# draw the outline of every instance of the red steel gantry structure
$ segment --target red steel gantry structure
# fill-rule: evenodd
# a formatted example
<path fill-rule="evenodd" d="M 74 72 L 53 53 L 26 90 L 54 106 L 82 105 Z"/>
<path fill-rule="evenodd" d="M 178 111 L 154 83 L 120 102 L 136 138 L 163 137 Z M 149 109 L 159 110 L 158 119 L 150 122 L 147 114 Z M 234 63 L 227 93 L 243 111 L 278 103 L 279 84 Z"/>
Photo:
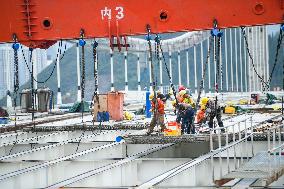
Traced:
<path fill-rule="evenodd" d="M 144 34 L 146 33 L 146 25 L 151 25 L 151 32 L 158 33 L 188 31 L 212 29 L 214 19 L 218 20 L 218 28 L 276 24 L 284 23 L 284 0 L 153 0 L 68 0 L 1 0 L 0 5 L 1 18 L 0 25 L 0 42 L 14 42 L 13 34 L 17 35 L 17 41 L 27 46 L 34 48 L 47 48 L 60 39 L 76 39 L 80 38 L 80 29 L 84 30 L 84 38 L 115 37 Z"/>

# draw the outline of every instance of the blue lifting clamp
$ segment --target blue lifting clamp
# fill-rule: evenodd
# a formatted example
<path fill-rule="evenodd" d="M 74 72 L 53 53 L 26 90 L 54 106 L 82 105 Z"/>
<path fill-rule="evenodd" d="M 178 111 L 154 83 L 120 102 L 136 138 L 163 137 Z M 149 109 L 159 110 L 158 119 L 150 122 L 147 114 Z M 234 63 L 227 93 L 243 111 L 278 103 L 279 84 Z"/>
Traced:
<path fill-rule="evenodd" d="M 14 43 L 13 42 L 12 47 L 14 50 L 18 50 L 20 46 L 20 44 L 18 43 Z"/>
<path fill-rule="evenodd" d="M 214 25 L 212 30 L 211 31 L 211 36 L 216 37 L 222 37 L 223 36 L 223 32 L 218 29 L 217 26 L 217 21 L 218 20 L 214 19 Z"/>

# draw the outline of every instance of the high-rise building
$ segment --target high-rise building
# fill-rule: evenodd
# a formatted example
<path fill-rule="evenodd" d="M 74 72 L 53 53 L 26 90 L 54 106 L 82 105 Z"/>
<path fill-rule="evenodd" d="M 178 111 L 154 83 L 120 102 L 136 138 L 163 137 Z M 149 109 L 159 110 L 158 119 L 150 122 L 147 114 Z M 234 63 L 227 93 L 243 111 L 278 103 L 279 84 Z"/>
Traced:
<path fill-rule="evenodd" d="M 0 45 L 0 98 L 2 98 L 6 95 L 7 91 L 8 90 L 12 91 L 13 89 L 14 75 L 14 51 L 11 46 L 11 44 L 3 44 L 5 45 Z M 19 79 L 20 85 L 22 85 L 27 82 L 30 78 L 31 67 L 30 54 L 29 48 L 23 46 L 23 47 L 18 50 L 19 75 Z M 40 49 L 34 49 L 33 51 L 33 55 L 32 60 L 34 63 L 34 74 L 39 73 L 48 65 L 47 62 L 47 55 L 46 50 Z"/>

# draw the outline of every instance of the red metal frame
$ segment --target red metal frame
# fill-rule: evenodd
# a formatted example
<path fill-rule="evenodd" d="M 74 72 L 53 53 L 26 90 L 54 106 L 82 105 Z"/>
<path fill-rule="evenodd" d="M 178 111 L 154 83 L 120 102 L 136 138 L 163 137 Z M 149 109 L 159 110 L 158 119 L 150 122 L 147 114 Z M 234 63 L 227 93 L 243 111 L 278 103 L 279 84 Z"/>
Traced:
<path fill-rule="evenodd" d="M 151 26 L 152 32 L 157 33 L 184 31 L 202 30 L 211 29 L 214 18 L 218 20 L 218 26 L 221 28 L 283 23 L 284 11 L 284 4 L 283 0 L 153 0 L 72 0 L 1 0 L 0 5 L 1 18 L 0 19 L 0 42 L 13 42 L 12 36 L 15 32 L 19 41 L 27 46 L 45 48 L 49 46 L 59 39 L 73 39 L 80 38 L 80 28 L 85 29 L 85 38 L 123 36 L 145 34 L 147 23 Z"/>

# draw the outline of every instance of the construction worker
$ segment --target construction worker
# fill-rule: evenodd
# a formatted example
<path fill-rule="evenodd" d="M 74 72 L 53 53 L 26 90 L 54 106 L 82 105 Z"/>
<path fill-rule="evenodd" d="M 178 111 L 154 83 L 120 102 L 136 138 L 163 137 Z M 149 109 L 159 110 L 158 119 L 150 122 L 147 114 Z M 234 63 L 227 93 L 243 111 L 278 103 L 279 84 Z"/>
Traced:
<path fill-rule="evenodd" d="M 200 108 L 197 112 L 196 116 L 196 120 L 197 124 L 201 124 L 206 122 L 206 120 L 205 113 L 206 113 L 205 109 L 206 109 L 205 105 L 201 104 L 200 107 Z"/>
<path fill-rule="evenodd" d="M 182 134 L 185 133 L 190 134 L 190 133 L 194 134 L 195 132 L 195 128 L 193 124 L 194 113 L 194 109 L 191 106 L 191 105 L 184 103 L 180 103 L 177 105 L 175 100 L 171 102 L 173 106 L 177 112 L 177 117 L 176 119 L 177 123 L 181 123 L 181 129 Z"/>
<path fill-rule="evenodd" d="M 179 92 L 179 96 L 181 97 L 181 102 L 184 103 L 191 105 L 192 108 L 195 108 L 195 103 L 193 99 L 191 98 L 189 94 L 190 94 L 189 91 L 183 90 Z"/>
<path fill-rule="evenodd" d="M 160 92 L 162 91 L 158 90 L 157 93 L 157 98 L 163 101 L 164 102 L 166 102 L 167 99 L 165 95 Z"/>
<path fill-rule="evenodd" d="M 151 111 L 153 112 L 153 115 L 147 135 L 150 135 L 153 131 L 155 126 L 158 125 L 161 127 L 161 132 L 163 132 L 165 128 L 164 117 L 165 113 L 164 108 L 164 102 L 160 99 L 159 98 L 155 99 L 154 94 L 150 94 L 149 98 L 151 102 L 151 107 L 152 107 Z M 156 107 L 156 103 L 157 101 L 157 105 Z"/>
<path fill-rule="evenodd" d="M 179 92 L 186 89 L 183 85 L 180 85 L 178 88 L 178 90 Z"/>
<path fill-rule="evenodd" d="M 207 120 L 209 120 L 208 124 L 210 128 L 213 128 L 213 123 L 214 117 L 216 117 L 218 124 L 219 127 L 223 127 L 223 123 L 221 117 L 221 109 L 220 105 L 215 101 L 217 100 L 209 99 L 208 97 L 205 97 L 201 98 L 201 105 L 204 105 L 206 109 L 206 113 L 205 116 Z"/>

